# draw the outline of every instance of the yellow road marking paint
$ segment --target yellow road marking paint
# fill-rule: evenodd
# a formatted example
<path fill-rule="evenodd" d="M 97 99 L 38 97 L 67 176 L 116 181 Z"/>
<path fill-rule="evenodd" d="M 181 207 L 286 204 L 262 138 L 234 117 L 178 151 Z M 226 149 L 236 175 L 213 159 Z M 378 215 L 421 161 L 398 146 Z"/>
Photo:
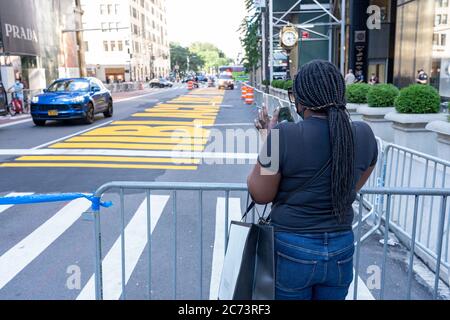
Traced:
<path fill-rule="evenodd" d="M 144 120 L 140 121 L 116 121 L 110 124 L 113 125 L 158 125 L 189 126 L 210 126 L 214 125 L 214 121 L 209 120 L 205 120 L 183 121 L 147 121 Z"/>
<path fill-rule="evenodd" d="M 202 115 L 200 112 L 198 115 L 191 114 L 193 115 L 185 115 L 181 114 L 175 115 L 171 113 L 137 113 L 132 116 L 134 117 L 139 117 L 160 118 L 170 118 L 191 119 L 200 119 L 211 120 L 215 120 L 215 116 L 206 115 Z"/>
<path fill-rule="evenodd" d="M 196 166 L 188 166 L 154 165 L 149 165 L 127 164 L 115 164 L 93 163 L 2 163 L 0 167 L 17 168 L 29 167 L 44 168 L 94 168 L 117 169 L 147 169 L 170 170 L 189 170 L 194 171 L 199 168 Z"/>
<path fill-rule="evenodd" d="M 136 157 L 114 156 L 24 156 L 15 160 L 23 162 L 26 161 L 30 162 L 35 161 L 69 161 L 98 162 L 121 162 L 144 163 L 161 163 L 184 164 L 200 164 L 200 159 L 176 158 L 158 158 Z"/>
<path fill-rule="evenodd" d="M 91 136 L 79 136 L 66 140 L 66 142 L 120 142 L 143 143 L 168 144 L 174 144 L 203 145 L 207 143 L 207 139 L 198 139 L 189 137 L 181 138 L 176 137 L 170 138 L 156 138 L 134 137 L 123 137 L 113 136 L 109 137 L 105 136 L 97 136 L 99 137 Z"/>
<path fill-rule="evenodd" d="M 120 143 L 58 143 L 49 147 L 55 149 L 116 149 L 139 150 L 158 150 L 181 151 L 203 151 L 204 146 L 192 145 L 169 145 L 147 144 L 142 144 Z"/>
<path fill-rule="evenodd" d="M 86 133 L 82 136 L 128 136 L 157 137 L 177 137 L 177 135 L 181 137 L 202 138 L 209 138 L 210 130 L 205 129 L 197 127 L 189 126 L 158 126 L 154 127 L 146 126 L 140 126 L 136 125 L 134 126 L 118 126 L 102 127 Z"/>
<path fill-rule="evenodd" d="M 160 111 L 158 110 L 165 111 L 171 111 L 184 110 L 202 112 L 213 112 L 218 113 L 220 110 L 220 108 L 215 106 L 209 105 L 183 105 L 176 104 L 172 105 L 163 105 L 153 108 L 149 108 L 144 111 Z"/>

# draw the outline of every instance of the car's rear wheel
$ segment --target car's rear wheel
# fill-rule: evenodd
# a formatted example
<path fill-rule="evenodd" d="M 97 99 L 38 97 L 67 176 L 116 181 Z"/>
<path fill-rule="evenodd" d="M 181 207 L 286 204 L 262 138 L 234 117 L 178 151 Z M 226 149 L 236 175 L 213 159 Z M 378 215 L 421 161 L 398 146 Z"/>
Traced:
<path fill-rule="evenodd" d="M 45 126 L 46 122 L 46 120 L 41 120 L 33 119 L 34 124 L 39 127 Z"/>
<path fill-rule="evenodd" d="M 105 118 L 109 118 L 113 116 L 113 105 L 112 101 L 111 101 L 108 106 L 108 107 L 107 111 L 104 112 L 104 116 Z"/>
<path fill-rule="evenodd" d="M 87 110 L 86 115 L 84 119 L 84 121 L 86 124 L 90 124 L 94 123 L 95 119 L 95 114 L 93 105 L 90 103 Z"/>

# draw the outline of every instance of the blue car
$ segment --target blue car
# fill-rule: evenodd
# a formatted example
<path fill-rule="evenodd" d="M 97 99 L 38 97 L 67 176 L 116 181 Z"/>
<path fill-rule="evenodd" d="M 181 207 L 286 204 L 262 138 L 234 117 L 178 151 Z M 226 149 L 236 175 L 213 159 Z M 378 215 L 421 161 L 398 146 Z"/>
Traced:
<path fill-rule="evenodd" d="M 36 126 L 44 126 L 46 121 L 55 120 L 62 120 L 81 119 L 88 124 L 92 124 L 95 120 L 95 114 L 102 113 L 108 118 L 113 116 L 113 100 L 110 91 L 106 89 L 102 82 L 95 78 L 71 78 L 69 79 L 59 79 L 52 83 L 43 93 L 32 98 L 31 109 L 31 115 Z"/>

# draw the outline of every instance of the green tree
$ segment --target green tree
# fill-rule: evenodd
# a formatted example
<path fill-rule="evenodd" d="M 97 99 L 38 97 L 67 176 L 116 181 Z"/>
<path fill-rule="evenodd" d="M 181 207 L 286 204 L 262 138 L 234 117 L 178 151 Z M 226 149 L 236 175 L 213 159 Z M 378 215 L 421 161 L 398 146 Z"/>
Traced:
<path fill-rule="evenodd" d="M 261 41 L 260 37 L 261 15 L 254 7 L 254 0 L 246 0 L 246 8 L 249 14 L 244 19 L 239 30 L 242 35 L 240 39 L 243 47 L 245 51 L 245 55 L 243 61 L 244 65 L 248 70 L 252 70 L 258 66 L 261 59 Z"/>
<path fill-rule="evenodd" d="M 176 65 L 180 66 L 179 72 L 183 74 L 189 71 L 198 71 L 202 69 L 205 63 L 202 57 L 195 53 L 190 51 L 189 48 L 184 47 L 177 43 L 170 43 L 171 61 L 171 70 L 174 70 Z"/>
<path fill-rule="evenodd" d="M 203 70 L 208 72 L 211 68 L 216 69 L 221 66 L 231 64 L 232 60 L 226 57 L 225 53 L 213 44 L 200 42 L 195 42 L 189 47 L 190 52 L 197 54 L 204 62 Z"/>

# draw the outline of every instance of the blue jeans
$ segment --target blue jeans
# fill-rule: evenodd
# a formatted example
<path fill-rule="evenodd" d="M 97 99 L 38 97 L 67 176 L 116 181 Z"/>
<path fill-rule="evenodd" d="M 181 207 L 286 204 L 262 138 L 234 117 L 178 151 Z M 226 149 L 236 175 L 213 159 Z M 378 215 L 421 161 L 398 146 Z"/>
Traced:
<path fill-rule="evenodd" d="M 276 300 L 345 300 L 354 275 L 353 269 L 354 241 L 354 235 L 352 231 L 335 233 L 313 234 L 275 233 L 276 293 Z"/>

